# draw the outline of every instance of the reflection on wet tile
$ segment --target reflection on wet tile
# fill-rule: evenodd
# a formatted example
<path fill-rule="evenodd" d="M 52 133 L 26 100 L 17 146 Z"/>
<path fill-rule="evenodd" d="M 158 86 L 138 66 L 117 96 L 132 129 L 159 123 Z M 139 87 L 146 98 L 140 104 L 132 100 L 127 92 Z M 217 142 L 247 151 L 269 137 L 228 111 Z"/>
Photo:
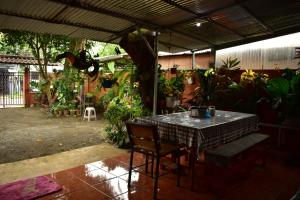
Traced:
<path fill-rule="evenodd" d="M 152 177 L 148 176 L 145 175 L 135 171 L 132 172 L 131 183 L 133 185 L 138 185 L 140 186 L 151 185 L 153 181 Z M 120 178 L 126 181 L 128 181 L 128 174 L 121 176 L 120 177 Z"/>
<path fill-rule="evenodd" d="M 152 191 L 148 190 L 139 189 L 137 190 L 130 190 L 127 192 L 119 195 L 115 197 L 115 199 L 120 200 L 150 200 L 154 199 L 152 197 Z"/>
<path fill-rule="evenodd" d="M 92 163 L 91 164 L 99 168 L 112 174 L 116 176 L 120 176 L 125 174 L 128 173 L 128 166 L 125 164 L 112 159 L 107 159 L 105 160 Z"/>
<path fill-rule="evenodd" d="M 76 177 L 85 182 L 91 185 L 94 185 L 108 180 L 117 177 L 101 169 L 96 169 L 98 170 L 89 171 L 84 174 L 76 175 Z"/>
<path fill-rule="evenodd" d="M 145 156 L 143 154 L 139 153 L 135 153 L 134 156 L 133 164 L 134 166 L 138 166 L 144 164 L 145 162 Z M 113 159 L 118 161 L 124 163 L 129 166 L 130 158 L 130 153 L 126 153 L 128 154 L 124 154 L 120 156 L 114 157 Z"/>
<path fill-rule="evenodd" d="M 84 182 L 81 181 L 73 175 L 74 174 L 70 172 L 66 170 L 64 171 L 47 175 L 48 176 L 58 183 L 62 188 L 63 189 L 59 192 L 54 194 L 54 195 L 59 196 L 61 196 L 61 194 L 65 194 L 70 193 L 83 188 Z"/>
<path fill-rule="evenodd" d="M 111 199 L 106 195 L 95 189 L 91 187 L 84 189 L 76 192 L 70 193 L 67 194 L 58 198 L 55 199 L 57 200 L 107 200 Z"/>
<path fill-rule="evenodd" d="M 119 178 L 114 178 L 96 185 L 93 186 L 93 187 L 111 197 L 114 197 L 119 195 L 128 191 L 127 182 Z"/>

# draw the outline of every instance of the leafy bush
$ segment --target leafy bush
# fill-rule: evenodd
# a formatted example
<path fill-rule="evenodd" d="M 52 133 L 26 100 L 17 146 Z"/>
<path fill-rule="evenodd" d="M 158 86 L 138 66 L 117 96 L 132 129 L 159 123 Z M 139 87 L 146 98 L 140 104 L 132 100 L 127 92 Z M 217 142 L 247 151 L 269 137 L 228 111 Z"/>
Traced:
<path fill-rule="evenodd" d="M 143 105 L 142 105 L 140 96 L 135 94 L 132 98 L 132 99 L 124 97 L 116 97 L 112 99 L 107 108 L 107 110 L 104 114 L 105 119 L 107 119 L 109 123 L 108 127 L 106 129 L 107 135 L 110 140 L 114 143 L 115 143 L 120 147 L 124 147 L 129 142 L 125 124 L 124 122 L 128 120 L 132 117 L 136 117 L 141 116 L 145 113 L 143 109 Z"/>

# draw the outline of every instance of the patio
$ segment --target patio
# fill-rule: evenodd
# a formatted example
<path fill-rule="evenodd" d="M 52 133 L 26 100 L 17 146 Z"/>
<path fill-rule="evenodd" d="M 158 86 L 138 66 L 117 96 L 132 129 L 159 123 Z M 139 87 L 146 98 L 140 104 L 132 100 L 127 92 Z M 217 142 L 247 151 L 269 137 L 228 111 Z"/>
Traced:
<path fill-rule="evenodd" d="M 91 0 L 8 0 L 0 3 L 0 29 L 5 51 L 10 53 L 12 48 L 15 54 L 30 53 L 37 59 L 40 77 L 38 81 L 29 83 L 30 66 L 24 66 L 23 99 L 26 106 L 37 104 L 49 106 L 49 110 L 36 110 L 32 116 L 27 110 L 11 112 L 10 108 L 0 111 L 0 164 L 0 192 L 0 198 L 8 193 L 21 194 L 37 190 L 34 177 L 44 175 L 61 186 L 61 190 L 42 196 L 40 200 L 87 199 L 155 199 L 158 190 L 158 199 L 247 200 L 289 200 L 300 188 L 299 148 L 300 76 L 300 57 L 298 44 L 293 41 L 285 48 L 261 45 L 255 51 L 251 48 L 247 49 L 247 57 L 237 53 L 217 55 L 217 51 L 240 45 L 290 34 L 297 34 L 300 30 L 299 3 L 295 1 L 265 0 L 225 0 L 221 1 L 153 0 L 144 1 L 122 0 L 101 1 Z M 131 151 L 141 151 L 145 156 L 134 154 L 134 165 L 142 165 L 149 156 L 156 159 L 156 172 L 169 174 L 159 178 L 158 185 L 142 166 L 132 172 L 132 185 L 128 187 L 133 154 L 114 146 L 127 147 L 131 145 Z M 188 51 L 191 57 L 191 65 L 180 70 L 178 63 L 170 64 L 170 56 L 167 60 L 168 66 L 161 70 L 159 62 L 159 50 L 169 54 Z M 126 51 L 131 60 L 123 63 L 101 62 L 98 53 L 103 53 L 107 43 L 119 44 L 113 49 L 116 54 Z M 92 122 L 82 121 L 82 111 L 91 106 L 103 111 L 106 121 L 101 117 Z M 181 156 L 182 169 L 179 173 L 159 162 L 161 158 L 168 161 Z M 28 178 L 34 182 L 18 190 L 4 191 L 9 183 Z M 56 70 L 50 75 L 46 63 L 67 60 L 62 72 Z M 194 54 L 203 50 L 209 54 L 204 66 L 198 65 Z M 88 40 L 106 42 L 102 50 L 91 55 L 92 47 Z M 1 88 L 3 98 L 8 84 L 3 78 Z M 27 92 L 34 88 L 41 92 L 30 97 Z M 181 175 L 180 187 L 175 186 L 177 174 Z M 265 137 L 257 142 L 251 140 L 257 135 Z M 134 121 L 131 130 L 127 120 Z M 105 142 L 107 137 L 115 146 Z M 242 53 L 247 47 L 239 46 Z M 132 130 L 141 136 L 135 137 Z M 244 67 L 254 65 L 253 69 Z M 20 52 L 14 48 L 20 46 Z"/>
<path fill-rule="evenodd" d="M 59 183 L 63 187 L 62 191 L 40 198 L 41 200 L 58 199 L 146 199 L 151 199 L 152 193 L 152 178 L 144 173 L 144 168 L 139 168 L 133 175 L 132 181 L 133 185 L 129 190 L 127 186 L 129 155 L 128 153 L 119 156 L 94 162 L 59 172 L 53 173 L 47 175 Z M 274 149 L 269 152 L 266 168 L 253 167 L 246 176 L 226 186 L 227 192 L 223 199 L 230 200 L 237 200 L 241 199 L 250 200 L 283 200 L 290 199 L 299 188 L 300 182 L 298 178 L 300 175 L 300 169 L 287 165 L 284 161 L 286 155 Z M 204 173 L 204 164 L 197 164 L 196 174 L 195 191 L 191 192 L 189 188 L 189 178 L 186 173 L 188 168 L 185 168 L 185 172 L 182 176 L 181 187 L 176 187 L 176 174 L 169 173 L 169 174 L 160 178 L 158 196 L 159 199 L 191 199 L 215 200 L 220 199 L 216 190 L 210 190 L 208 187 L 208 181 L 209 175 Z M 142 160 L 142 156 L 137 156 L 135 164 L 141 164 Z M 212 182 L 222 181 L 222 177 L 218 177 Z"/>

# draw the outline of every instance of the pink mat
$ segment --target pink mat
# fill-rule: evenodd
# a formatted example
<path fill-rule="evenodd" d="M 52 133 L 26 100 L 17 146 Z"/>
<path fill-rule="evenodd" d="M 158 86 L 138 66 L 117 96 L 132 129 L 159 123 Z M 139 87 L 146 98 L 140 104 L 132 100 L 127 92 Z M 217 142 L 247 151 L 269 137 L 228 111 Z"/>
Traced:
<path fill-rule="evenodd" d="M 51 193 L 61 190 L 61 186 L 59 185 L 54 181 L 48 177 L 44 176 L 40 176 L 30 179 L 22 180 L 11 183 L 0 185 L 0 199 L 3 200 L 29 200 L 44 196 Z"/>

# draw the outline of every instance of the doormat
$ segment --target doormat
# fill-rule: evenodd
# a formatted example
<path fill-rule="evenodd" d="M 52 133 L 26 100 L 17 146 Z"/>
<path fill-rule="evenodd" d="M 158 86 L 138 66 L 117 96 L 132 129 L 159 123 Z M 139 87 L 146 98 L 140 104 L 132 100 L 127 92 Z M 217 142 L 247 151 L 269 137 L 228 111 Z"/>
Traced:
<path fill-rule="evenodd" d="M 50 178 L 46 176 L 38 176 L 40 177 L 30 178 L 32 179 L 21 180 L 11 183 L 0 185 L 0 199 L 3 200 L 30 200 L 50 194 L 58 191 L 62 189 L 60 185 Z"/>

